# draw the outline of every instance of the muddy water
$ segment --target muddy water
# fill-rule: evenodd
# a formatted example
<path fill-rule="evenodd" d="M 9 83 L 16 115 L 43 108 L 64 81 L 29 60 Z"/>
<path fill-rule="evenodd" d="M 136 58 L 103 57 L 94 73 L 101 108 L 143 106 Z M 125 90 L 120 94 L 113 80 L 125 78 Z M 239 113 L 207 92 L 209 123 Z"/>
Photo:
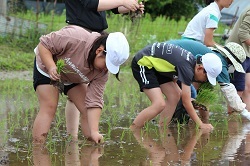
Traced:
<path fill-rule="evenodd" d="M 225 112 L 219 112 L 215 110 L 211 110 L 210 121 L 215 128 L 211 133 L 202 132 L 196 128 L 192 121 L 187 125 L 180 126 L 176 125 L 163 129 L 159 129 L 155 121 L 150 122 L 142 131 L 131 132 L 127 127 L 130 125 L 136 111 L 145 107 L 148 101 L 139 96 L 141 99 L 135 100 L 132 95 L 124 95 L 121 89 L 115 93 L 117 97 L 122 96 L 122 100 L 111 100 L 111 92 L 105 95 L 105 99 L 108 106 L 105 107 L 100 124 L 100 129 L 106 139 L 103 145 L 94 145 L 79 135 L 79 142 L 70 142 L 66 136 L 64 111 L 65 97 L 61 97 L 56 117 L 52 125 L 46 148 L 36 147 L 32 145 L 32 137 L 31 132 L 34 119 L 38 110 L 38 106 L 35 94 L 33 90 L 31 81 L 24 82 L 18 79 L 2 80 L 0 88 L 0 165 L 20 166 L 35 165 L 49 166 L 53 165 L 57 166 L 66 165 L 76 166 L 80 165 L 107 166 L 129 165 L 133 166 L 142 165 L 162 165 L 166 166 L 171 165 L 175 166 L 179 165 L 247 165 L 250 161 L 250 123 L 234 114 L 229 116 Z M 124 85 L 132 82 L 129 80 L 123 80 Z M 140 103 L 140 105 L 133 105 L 130 103 Z M 133 93 L 125 89 L 127 94 Z M 118 114 L 113 116 L 114 112 Z M 226 106 L 220 105 L 224 108 Z"/>

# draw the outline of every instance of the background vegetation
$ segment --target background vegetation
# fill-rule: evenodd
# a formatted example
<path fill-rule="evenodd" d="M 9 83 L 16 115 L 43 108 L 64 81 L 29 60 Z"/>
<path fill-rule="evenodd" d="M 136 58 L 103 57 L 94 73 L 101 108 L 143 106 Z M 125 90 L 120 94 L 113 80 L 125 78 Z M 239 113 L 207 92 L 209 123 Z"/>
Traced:
<path fill-rule="evenodd" d="M 0 70 L 10 71 L 11 70 L 31 70 L 33 66 L 34 55 L 33 51 L 39 41 L 39 37 L 52 31 L 58 30 L 66 25 L 65 20 L 65 12 L 61 15 L 54 15 L 53 12 L 49 14 L 40 13 L 36 16 L 32 11 L 28 11 L 24 13 L 17 13 L 13 16 L 26 20 L 30 20 L 36 23 L 47 25 L 45 29 L 39 29 L 35 27 L 32 27 L 25 32 L 24 34 L 18 35 L 11 33 L 0 35 Z M 126 64 L 130 64 L 130 61 L 134 54 L 148 44 L 158 41 L 160 42 L 172 39 L 176 39 L 180 38 L 179 32 L 183 32 L 187 24 L 190 19 L 186 19 L 185 17 L 181 17 L 178 21 L 174 19 L 168 18 L 164 16 L 158 16 L 152 19 L 152 15 L 146 14 L 132 22 L 129 15 L 116 15 L 112 14 L 107 18 L 109 26 L 108 32 L 120 31 L 124 33 L 128 39 L 130 45 L 131 51 L 130 50 L 131 55 L 129 59 Z M 226 25 L 220 25 L 216 32 L 216 33 L 223 34 Z M 216 38 L 217 43 L 223 43 L 223 39 L 222 41 L 221 38 Z"/>

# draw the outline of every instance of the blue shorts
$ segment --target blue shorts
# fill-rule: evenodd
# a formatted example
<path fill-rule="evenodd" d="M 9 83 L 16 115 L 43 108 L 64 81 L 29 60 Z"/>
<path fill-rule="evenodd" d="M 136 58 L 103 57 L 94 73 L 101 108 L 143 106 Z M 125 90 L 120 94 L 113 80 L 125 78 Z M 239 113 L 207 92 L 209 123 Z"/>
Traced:
<path fill-rule="evenodd" d="M 243 73 L 235 71 L 233 74 L 230 74 L 230 79 L 231 83 L 235 86 L 237 91 L 244 91 L 245 89 L 245 73 Z M 250 59 L 248 56 L 245 61 L 244 61 L 242 65 L 246 73 L 250 73 Z"/>

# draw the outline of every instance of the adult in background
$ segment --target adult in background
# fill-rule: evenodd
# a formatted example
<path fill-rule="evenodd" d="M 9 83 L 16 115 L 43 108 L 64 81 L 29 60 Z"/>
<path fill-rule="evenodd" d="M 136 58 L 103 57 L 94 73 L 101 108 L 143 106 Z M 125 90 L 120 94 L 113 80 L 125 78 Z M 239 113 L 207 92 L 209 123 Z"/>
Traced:
<path fill-rule="evenodd" d="M 244 63 L 242 64 L 244 69 L 246 73 L 241 73 L 236 70 L 233 74 L 233 77 L 231 78 L 231 82 L 235 87 L 236 88 L 238 93 L 246 105 L 247 110 L 250 110 L 250 6 L 248 6 L 242 13 L 235 24 L 226 43 L 229 42 L 234 42 L 239 44 L 243 47 L 247 57 Z M 229 109 L 230 113 L 231 109 Z"/>
<path fill-rule="evenodd" d="M 105 10 L 111 10 L 114 14 L 127 13 L 130 11 L 134 12 L 138 10 L 142 13 L 144 12 L 144 6 L 141 1 L 139 4 L 137 0 L 93 0 L 89 1 L 85 0 L 65 0 L 66 14 L 66 23 L 73 25 L 77 25 L 82 27 L 86 29 L 90 32 L 94 31 L 102 33 L 108 27 Z M 67 133 L 72 136 L 72 138 L 76 140 L 78 139 L 78 135 L 79 119 L 80 113 L 75 106 L 70 100 L 67 100 L 66 106 L 65 108 Z M 86 118 L 82 118 L 81 123 L 82 126 L 88 126 L 89 121 L 86 119 L 87 113 L 81 115 Z M 89 130 L 86 129 L 85 131 L 82 131 L 84 136 L 88 138 L 90 134 Z"/>
<path fill-rule="evenodd" d="M 82 131 L 89 130 L 90 133 L 89 138 L 96 143 L 102 141 L 103 137 L 99 132 L 99 121 L 103 104 L 103 95 L 106 83 L 108 79 L 108 70 L 118 78 L 119 70 L 120 65 L 124 63 L 129 57 L 129 45 L 127 40 L 123 34 L 118 32 L 108 34 L 102 34 L 94 32 L 90 34 L 88 31 L 81 27 L 73 25 L 68 25 L 60 30 L 41 36 L 39 44 L 35 50 L 36 58 L 34 65 L 33 85 L 37 95 L 39 103 L 39 111 L 35 119 L 33 127 L 33 142 L 40 144 L 45 142 L 51 123 L 54 118 L 58 104 L 59 92 L 62 92 L 70 98 L 80 112 L 84 114 L 87 112 L 86 117 L 82 116 L 83 120 L 89 120 L 88 126 L 83 126 Z M 52 86 L 51 81 L 55 83 Z M 56 85 L 60 85 L 58 89 Z M 60 62 L 61 65 L 56 65 Z"/>

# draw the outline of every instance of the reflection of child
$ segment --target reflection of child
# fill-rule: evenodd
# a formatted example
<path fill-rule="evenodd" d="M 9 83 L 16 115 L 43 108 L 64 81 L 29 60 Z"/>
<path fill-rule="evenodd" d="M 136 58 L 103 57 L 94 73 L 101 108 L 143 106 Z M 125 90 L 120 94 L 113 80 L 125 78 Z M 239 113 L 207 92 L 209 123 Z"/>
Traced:
<path fill-rule="evenodd" d="M 140 112 L 131 126 L 132 131 L 134 129 L 143 127 L 147 121 L 152 119 L 159 114 L 161 114 L 159 125 L 163 126 L 165 121 L 167 125 L 171 119 L 181 95 L 183 104 L 190 116 L 200 128 L 206 128 L 211 129 L 214 127 L 210 124 L 204 124 L 200 119 L 196 113 L 191 102 L 191 97 L 190 86 L 192 81 L 209 82 L 214 85 L 216 84 L 216 78 L 222 69 L 222 64 L 220 59 L 216 55 L 212 53 L 197 57 L 197 61 L 192 53 L 176 45 L 165 43 L 155 43 L 145 47 L 136 54 L 132 61 L 132 72 L 140 87 L 140 91 L 144 92 L 151 101 L 151 105 Z M 182 93 L 176 82 L 178 80 L 182 82 Z M 166 95 L 166 101 L 162 95 L 162 94 Z"/>
<path fill-rule="evenodd" d="M 147 132 L 143 132 L 140 130 L 134 130 L 133 134 L 138 143 L 145 148 L 148 152 L 148 158 L 145 162 L 141 161 L 142 165 L 165 165 L 161 163 L 172 163 L 168 165 L 190 165 L 191 157 L 195 152 L 194 151 L 194 150 L 199 140 L 199 144 L 201 143 L 206 144 L 208 141 L 209 136 L 209 132 L 205 130 L 195 130 L 195 128 L 193 128 L 189 130 L 191 135 L 187 137 L 184 137 L 183 139 L 185 143 L 184 147 L 179 145 L 177 147 L 176 139 L 177 139 L 175 134 L 174 136 L 170 128 L 159 128 L 160 138 L 160 144 L 157 140 L 159 139 L 155 139 L 151 138 L 149 133 Z M 184 152 L 186 153 L 180 153 L 180 151 Z M 207 139 L 202 139 L 202 138 L 206 138 Z M 207 141 L 204 143 L 202 142 Z"/>
<path fill-rule="evenodd" d="M 202 9 L 199 13 L 195 15 L 191 21 L 188 24 L 181 38 L 188 39 L 199 41 L 203 43 L 207 46 L 212 47 L 216 44 L 215 43 L 213 39 L 214 30 L 218 28 L 218 23 L 221 17 L 221 10 L 224 8 L 228 8 L 234 0 L 215 0 L 215 2 L 213 2 L 206 7 Z"/>
<path fill-rule="evenodd" d="M 108 77 L 108 70 L 113 74 L 119 74 L 119 66 L 125 62 L 129 56 L 129 46 L 125 37 L 122 33 L 118 32 L 100 35 L 99 33 L 90 33 L 86 30 L 78 26 L 69 25 L 58 31 L 42 36 L 35 52 L 36 54 L 36 61 L 34 65 L 34 88 L 36 91 L 38 97 L 40 109 L 33 126 L 33 141 L 36 143 L 44 143 L 52 121 L 54 117 L 57 108 L 59 95 L 58 89 L 50 85 L 51 80 L 55 81 L 60 79 L 64 84 L 64 94 L 68 95 L 73 102 L 82 114 L 81 118 L 84 120 L 90 122 L 85 126 L 81 126 L 87 137 L 88 137 L 97 143 L 102 140 L 102 136 L 99 132 L 99 120 L 103 106 L 103 94 Z M 58 75 L 56 63 L 59 59 L 63 59 L 65 63 L 64 71 L 59 74 Z"/>

